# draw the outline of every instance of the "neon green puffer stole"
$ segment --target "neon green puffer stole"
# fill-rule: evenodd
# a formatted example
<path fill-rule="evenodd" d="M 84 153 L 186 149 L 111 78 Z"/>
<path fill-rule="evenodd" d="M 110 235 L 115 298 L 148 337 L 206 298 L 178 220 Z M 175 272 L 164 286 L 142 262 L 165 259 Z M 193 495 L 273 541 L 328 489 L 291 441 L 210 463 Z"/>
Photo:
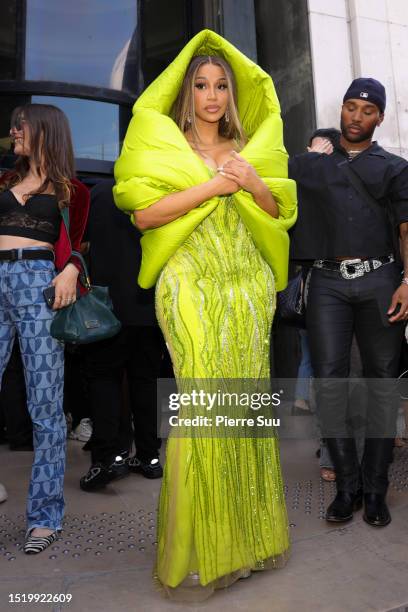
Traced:
<path fill-rule="evenodd" d="M 296 222 L 296 187 L 294 181 L 287 178 L 287 155 L 283 142 L 283 133 L 279 102 L 270 76 L 219 35 L 209 30 L 204 30 L 194 37 L 167 68 L 145 91 L 136 102 L 120 156 L 115 165 L 116 185 L 113 190 L 116 206 L 131 215 L 134 211 L 144 209 L 170 193 L 183 190 L 208 180 L 208 170 L 204 163 L 192 150 L 183 134 L 169 115 L 178 94 L 187 68 L 192 58 L 197 55 L 217 55 L 223 57 L 230 65 L 237 81 L 239 114 L 249 141 L 240 153 L 255 169 L 271 190 L 279 208 L 279 219 L 273 218 L 256 204 L 248 192 L 241 190 L 234 195 L 236 207 L 260 252 L 272 269 L 278 292 L 286 286 L 289 248 L 288 229 Z M 218 205 L 218 198 L 213 198 L 181 217 L 161 227 L 146 230 L 141 240 L 142 250 L 142 262 L 138 281 L 141 287 L 148 288 L 154 285 L 164 265 L 197 226 Z"/>

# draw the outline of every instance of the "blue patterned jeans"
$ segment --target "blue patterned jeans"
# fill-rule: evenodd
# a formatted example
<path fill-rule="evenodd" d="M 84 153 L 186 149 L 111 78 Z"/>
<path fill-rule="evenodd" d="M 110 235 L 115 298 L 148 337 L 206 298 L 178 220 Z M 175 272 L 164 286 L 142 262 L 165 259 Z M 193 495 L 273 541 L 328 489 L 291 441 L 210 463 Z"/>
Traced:
<path fill-rule="evenodd" d="M 65 467 L 66 433 L 66 424 L 63 409 L 64 346 L 50 336 L 50 325 L 55 313 L 46 306 L 42 290 L 50 284 L 55 275 L 54 262 L 46 260 L 20 260 L 16 261 L 0 261 L 0 382 L 10 356 L 16 332 L 18 336 L 24 369 L 27 394 L 27 405 L 33 424 L 34 459 L 32 468 L 27 505 L 27 524 L 28 532 L 37 526 L 57 530 L 61 529 L 64 510 L 63 483 Z"/>

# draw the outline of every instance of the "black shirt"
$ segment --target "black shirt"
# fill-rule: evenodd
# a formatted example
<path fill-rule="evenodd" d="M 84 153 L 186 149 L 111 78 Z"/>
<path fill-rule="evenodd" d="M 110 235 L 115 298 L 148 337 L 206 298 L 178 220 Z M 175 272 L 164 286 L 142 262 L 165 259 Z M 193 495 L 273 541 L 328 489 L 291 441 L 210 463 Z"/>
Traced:
<path fill-rule="evenodd" d="M 408 161 L 386 151 L 374 142 L 370 147 L 359 154 L 349 162 L 353 171 L 359 175 L 369 192 L 379 204 L 377 212 L 354 188 L 337 164 L 348 159 L 347 152 L 340 146 L 335 145 L 334 152 L 330 155 L 315 153 L 308 153 L 295 156 L 289 160 L 289 176 L 297 182 L 299 207 L 298 220 L 291 234 L 291 258 L 296 260 L 317 259 L 333 259 L 337 257 L 375 257 L 387 255 L 395 251 L 396 240 L 393 236 L 399 223 L 408 222 Z"/>
<path fill-rule="evenodd" d="M 147 290 L 140 288 L 137 282 L 141 260 L 140 232 L 131 224 L 129 217 L 115 206 L 112 193 L 114 179 L 100 182 L 91 191 L 91 204 L 86 235 L 86 239 L 90 241 L 90 271 L 92 283 L 96 285 L 108 286 L 115 313 L 123 325 L 151 326 L 157 324 L 154 306 L 154 289 Z"/>

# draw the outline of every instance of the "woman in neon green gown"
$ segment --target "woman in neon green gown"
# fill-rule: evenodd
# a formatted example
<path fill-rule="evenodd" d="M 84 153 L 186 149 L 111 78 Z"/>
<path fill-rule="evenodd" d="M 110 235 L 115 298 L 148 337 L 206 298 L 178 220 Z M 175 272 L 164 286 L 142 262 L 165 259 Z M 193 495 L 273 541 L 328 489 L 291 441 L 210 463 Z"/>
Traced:
<path fill-rule="evenodd" d="M 268 178 L 270 169 L 259 134 L 259 123 L 268 124 L 268 113 L 252 128 L 253 136 L 248 143 L 239 119 L 239 91 L 251 86 L 251 81 L 238 78 L 238 108 L 233 74 L 226 59 L 242 65 L 243 56 L 223 39 L 206 30 L 190 42 L 190 56 L 184 52 L 183 62 L 176 60 L 161 86 L 183 66 L 181 86 L 171 107 L 179 131 L 167 130 L 168 157 L 155 156 L 155 149 L 164 154 L 163 131 L 157 130 L 157 119 L 144 112 L 144 131 L 151 125 L 157 136 L 146 153 L 140 153 L 146 134 L 133 138 L 131 123 L 122 153 L 115 170 L 118 181 L 114 196 L 119 207 L 133 213 L 134 222 L 146 233 L 142 241 L 144 259 L 139 282 L 146 287 L 156 280 L 156 308 L 159 322 L 169 347 L 176 376 L 181 385 L 187 379 L 267 379 L 269 375 L 269 337 L 275 305 L 276 285 L 284 286 L 287 261 L 286 231 L 295 220 L 295 190 L 279 166 L 285 153 L 282 145 L 274 159 L 278 179 Z M 169 437 L 159 511 L 157 577 L 170 596 L 181 599 L 200 600 L 211 594 L 215 588 L 226 586 L 250 571 L 283 566 L 290 547 L 277 438 L 205 437 L 192 432 L 190 437 Z M 271 79 L 257 67 L 256 77 L 268 80 L 268 86 L 256 104 L 262 116 L 262 103 L 268 102 L 265 92 L 271 92 Z M 172 225 L 171 247 L 160 264 L 161 242 Z M 247 162 L 254 139 L 254 164 Z M 254 70 L 255 65 L 245 57 L 245 66 Z M 188 173 L 184 188 L 178 177 Z M 136 198 L 135 179 L 140 192 Z"/>

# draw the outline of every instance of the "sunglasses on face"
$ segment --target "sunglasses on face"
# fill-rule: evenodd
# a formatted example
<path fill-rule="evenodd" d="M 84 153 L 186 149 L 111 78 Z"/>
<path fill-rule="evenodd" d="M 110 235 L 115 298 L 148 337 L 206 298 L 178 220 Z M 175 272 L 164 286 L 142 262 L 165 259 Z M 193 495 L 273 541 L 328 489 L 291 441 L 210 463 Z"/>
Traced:
<path fill-rule="evenodd" d="M 23 129 L 24 122 L 25 123 L 26 123 L 25 119 L 18 117 L 17 117 L 13 123 L 12 127 L 11 125 L 11 130 L 20 131 Z"/>

